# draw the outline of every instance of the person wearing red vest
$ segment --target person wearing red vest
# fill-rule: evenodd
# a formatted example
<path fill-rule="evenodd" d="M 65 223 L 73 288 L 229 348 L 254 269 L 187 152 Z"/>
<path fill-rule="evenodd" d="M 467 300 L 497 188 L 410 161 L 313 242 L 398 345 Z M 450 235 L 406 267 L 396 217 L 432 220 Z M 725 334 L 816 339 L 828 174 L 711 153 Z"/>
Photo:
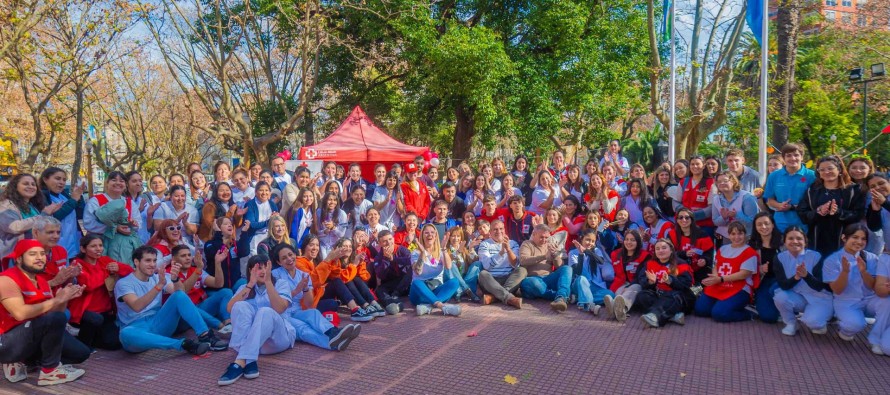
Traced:
<path fill-rule="evenodd" d="M 711 201 L 717 192 L 714 180 L 705 168 L 703 158 L 697 154 L 689 160 L 689 165 L 690 175 L 680 180 L 679 185 L 682 194 L 681 201 L 674 201 L 674 207 L 675 211 L 681 208 L 687 208 L 692 210 L 697 225 L 706 233 L 711 237 L 714 233 L 715 225 L 712 219 Z"/>
<path fill-rule="evenodd" d="M 426 185 L 422 182 L 418 181 L 418 174 L 422 174 L 422 168 L 418 168 L 413 162 L 406 165 L 405 181 L 401 183 L 400 188 L 404 200 L 405 212 L 412 212 L 419 215 L 423 215 L 430 212 L 431 199 L 429 191 Z"/>
<path fill-rule="evenodd" d="M 221 266 L 228 253 L 224 250 L 219 250 L 212 259 L 215 267 L 214 275 L 210 275 L 204 268 L 204 260 L 199 248 L 194 257 L 188 245 L 181 244 L 173 247 L 171 253 L 173 263 L 181 264 L 181 269 L 179 273 L 180 280 L 183 284 L 183 289 L 191 301 L 197 306 L 202 317 L 209 328 L 215 329 L 221 334 L 231 334 L 230 314 L 227 309 L 227 304 L 233 296 L 233 291 L 229 288 L 224 288 L 224 272 Z M 207 292 L 205 288 L 215 289 L 215 292 Z M 167 266 L 167 273 L 171 273 L 171 267 Z M 183 330 L 188 329 L 182 326 Z"/>
<path fill-rule="evenodd" d="M 76 265 L 69 265 L 67 251 L 62 247 L 57 244 L 61 238 L 61 223 L 55 218 L 48 216 L 42 216 L 35 220 L 33 231 L 34 239 L 42 244 L 46 252 L 46 265 L 44 271 L 37 275 L 47 281 L 51 288 L 56 289 L 70 280 L 80 274 L 80 268 Z M 15 266 L 10 264 L 9 267 Z"/>
<path fill-rule="evenodd" d="M 728 225 L 727 230 L 731 244 L 722 246 L 717 252 L 713 272 L 701 282 L 705 287 L 703 293 L 695 304 L 695 314 L 704 317 L 711 317 L 718 322 L 729 322 L 746 321 L 752 319 L 752 313 L 746 309 L 751 300 L 751 296 L 756 285 L 752 276 L 758 269 L 758 253 L 746 243 L 747 237 L 744 224 L 738 221 L 734 221 Z"/>
<path fill-rule="evenodd" d="M 657 328 L 666 325 L 669 321 L 681 325 L 685 324 L 685 314 L 690 311 L 695 301 L 695 296 L 690 288 L 693 284 L 692 271 L 691 267 L 677 257 L 675 248 L 669 239 L 660 239 L 655 244 L 655 258 L 646 262 L 644 276 L 637 276 L 637 282 L 643 289 L 637 296 L 636 303 L 644 313 L 641 317 L 642 321 L 651 327 Z"/>
<path fill-rule="evenodd" d="M 70 301 L 68 305 L 71 326 L 79 329 L 77 338 L 89 347 L 110 350 L 120 349 L 119 332 L 116 321 L 114 302 L 109 293 L 113 288 L 116 281 L 132 273 L 133 269 L 128 265 L 115 261 L 111 258 L 103 255 L 104 245 L 102 238 L 97 235 L 90 234 L 80 239 L 80 253 L 72 261 L 72 267 L 78 267 L 80 272 L 76 278 L 77 283 L 85 287 L 81 296 Z"/>
<path fill-rule="evenodd" d="M 0 363 L 4 364 L 4 372 L 9 382 L 16 382 L 28 378 L 23 361 L 36 357 L 41 367 L 38 384 L 42 386 L 66 383 L 75 380 L 86 372 L 61 363 L 63 344 L 63 338 L 67 319 L 64 310 L 69 300 L 81 295 L 84 286 L 71 284 L 62 288 L 54 295 L 46 280 L 37 276 L 46 266 L 46 253 L 44 247 L 37 240 L 25 239 L 17 243 L 12 253 L 7 257 L 15 261 L 15 266 L 0 273 Z"/>

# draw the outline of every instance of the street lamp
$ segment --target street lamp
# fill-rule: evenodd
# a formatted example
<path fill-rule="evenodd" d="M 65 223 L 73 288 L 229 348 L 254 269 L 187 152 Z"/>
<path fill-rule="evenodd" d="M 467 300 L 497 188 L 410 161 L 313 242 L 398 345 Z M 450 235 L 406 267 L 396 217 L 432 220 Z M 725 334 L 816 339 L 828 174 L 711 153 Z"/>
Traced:
<path fill-rule="evenodd" d="M 860 67 L 858 68 L 850 69 L 848 77 L 851 83 L 863 85 L 863 118 L 861 135 L 863 143 L 863 149 L 867 149 L 867 138 L 868 140 L 867 129 L 868 91 L 868 83 L 882 80 L 886 74 L 883 62 L 870 65 L 871 78 L 866 79 L 864 69 Z"/>

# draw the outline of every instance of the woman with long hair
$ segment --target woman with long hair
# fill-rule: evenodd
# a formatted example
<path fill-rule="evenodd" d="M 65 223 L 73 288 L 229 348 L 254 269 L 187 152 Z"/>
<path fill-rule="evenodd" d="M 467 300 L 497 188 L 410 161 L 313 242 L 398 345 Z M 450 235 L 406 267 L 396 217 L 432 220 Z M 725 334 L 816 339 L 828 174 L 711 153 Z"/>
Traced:
<path fill-rule="evenodd" d="M 231 290 L 235 290 L 245 281 L 240 262 L 241 258 L 246 257 L 248 252 L 241 252 L 238 248 L 236 227 L 232 218 L 223 215 L 215 220 L 213 226 L 213 234 L 209 240 L 204 244 L 204 256 L 209 257 L 214 257 L 221 252 L 225 252 L 225 257 L 221 264 L 223 284 L 220 288 L 227 288 Z M 206 265 L 205 270 L 211 276 L 215 277 L 219 274 L 215 271 L 215 265 Z M 214 288 L 208 287 L 207 290 L 208 294 L 215 292 Z"/>
<path fill-rule="evenodd" d="M 540 171 L 537 176 L 537 186 L 532 195 L 532 203 L 527 210 L 538 215 L 542 215 L 549 209 L 559 207 L 562 203 L 563 198 L 560 186 L 556 184 L 553 177 L 549 171 Z"/>
<path fill-rule="evenodd" d="M 674 200 L 674 208 L 678 213 L 681 208 L 688 208 L 692 213 L 697 226 L 709 237 L 713 235 L 715 226 L 712 219 L 711 212 L 712 201 L 717 192 L 712 176 L 704 165 L 704 160 L 702 156 L 698 155 L 693 155 L 689 161 L 689 175 L 678 182 L 678 186 L 681 192 L 679 201 Z"/>
<path fill-rule="evenodd" d="M 695 301 L 695 296 L 691 289 L 693 283 L 692 270 L 690 266 L 676 256 L 674 247 L 669 239 L 660 239 L 655 244 L 654 251 L 654 257 L 646 262 L 644 266 L 643 275 L 636 277 L 643 290 L 637 296 L 635 303 L 644 313 L 641 317 L 642 321 L 651 327 L 657 328 L 666 325 L 669 321 L 681 325 L 685 324 L 685 314 L 691 311 Z"/>
<path fill-rule="evenodd" d="M 126 176 L 119 171 L 112 171 L 106 176 L 104 193 L 94 195 L 87 203 L 84 211 L 83 226 L 90 233 L 102 235 L 105 248 L 105 254 L 117 261 L 129 264 L 132 262 L 132 252 L 139 246 L 143 244 L 136 233 L 140 226 L 141 215 L 138 211 L 138 206 L 133 205 L 132 199 L 127 199 L 124 195 L 127 185 Z"/>
<path fill-rule="evenodd" d="M 268 221 L 274 214 L 278 214 L 279 209 L 275 203 L 271 201 L 271 189 L 270 185 L 260 180 L 255 189 L 255 194 L 254 198 L 249 200 L 245 206 L 247 210 L 244 216 L 244 222 L 248 229 L 241 236 L 239 249 L 248 250 L 251 256 L 256 255 L 259 243 L 267 237 L 268 233 Z"/>
<path fill-rule="evenodd" d="M 857 334 L 866 328 L 865 316 L 874 316 L 879 305 L 874 291 L 878 264 L 878 257 L 864 250 L 867 243 L 868 233 L 866 227 L 858 223 L 846 225 L 841 235 L 842 248 L 826 257 L 823 264 L 823 282 L 828 284 L 834 296 L 833 305 L 839 328 L 838 335 L 842 340 L 852 341 Z M 820 327 L 826 326 L 820 322 L 815 326 Z"/>
<path fill-rule="evenodd" d="M 621 198 L 619 207 L 627 211 L 629 215 L 629 220 L 634 223 L 639 227 L 645 227 L 645 223 L 643 217 L 643 208 L 657 205 L 648 195 L 648 191 L 642 178 L 632 178 L 627 183 L 627 194 Z"/>
<path fill-rule="evenodd" d="M 143 189 L 143 179 L 140 173 L 136 171 L 131 171 L 124 174 L 126 181 L 126 186 L 124 192 L 124 197 L 131 201 L 131 206 L 137 207 L 140 217 L 140 227 L 136 230 L 140 240 L 144 243 L 149 239 L 154 232 L 154 223 L 152 219 L 157 209 L 161 206 L 161 202 L 152 203 L 152 198 L 150 193 L 145 193 Z"/>
<path fill-rule="evenodd" d="M 462 295 L 466 294 L 472 301 L 478 302 L 479 298 L 476 294 L 478 275 L 481 269 L 481 264 L 476 262 L 477 256 L 476 251 L 468 246 L 468 236 L 461 226 L 455 226 L 447 230 L 445 240 L 446 244 L 444 248 L 444 259 L 451 262 L 451 268 L 444 273 L 444 280 L 457 279 L 460 285 L 455 295 L 455 299 L 459 304 Z"/>
<path fill-rule="evenodd" d="M 443 303 L 455 296 L 460 286 L 459 281 L 455 278 L 444 281 L 444 271 L 450 271 L 453 263 L 450 259 L 445 258 L 446 255 L 440 245 L 438 232 L 433 224 L 428 224 L 423 227 L 421 234 L 421 239 L 411 256 L 413 276 L 409 293 L 409 299 L 415 306 L 417 316 L 431 314 L 432 308 L 439 308 L 444 315 L 460 316 L 461 312 L 461 306 Z"/>
<path fill-rule="evenodd" d="M 214 180 L 213 184 L 226 183 L 231 185 L 231 179 L 230 179 L 232 172 L 231 166 L 227 163 L 223 161 L 219 161 L 215 163 L 213 168 Z"/>
<path fill-rule="evenodd" d="M 654 173 L 649 191 L 651 196 L 655 199 L 661 212 L 668 217 L 673 217 L 675 213 L 674 212 L 672 200 L 668 193 L 668 188 L 676 185 L 672 180 L 671 170 L 660 166 Z"/>
<path fill-rule="evenodd" d="M 865 204 L 867 208 L 870 205 L 872 198 L 867 181 L 874 175 L 875 166 L 871 159 L 866 156 L 860 156 L 854 155 L 852 159 L 847 164 L 847 168 L 852 182 L 858 184 L 862 192 L 865 196 Z M 882 228 L 875 231 L 869 228 L 869 241 L 866 250 L 877 255 L 883 253 L 885 244 Z M 864 219 L 860 222 L 867 225 L 867 220 Z M 866 208 L 866 216 L 868 211 Z"/>
<path fill-rule="evenodd" d="M 718 248 L 722 245 L 722 241 L 728 238 L 727 224 L 737 221 L 745 225 L 747 233 L 751 234 L 754 216 L 758 213 L 759 209 L 756 198 L 749 192 L 741 189 L 741 185 L 733 172 L 728 170 L 717 175 L 715 179 L 718 193 L 714 197 L 711 209 L 711 216 L 713 223 L 717 226 L 715 236 Z"/>
<path fill-rule="evenodd" d="M 603 219 L 610 222 L 615 219 L 620 199 L 619 192 L 611 189 L 608 184 L 600 173 L 592 174 L 588 186 L 588 192 L 584 195 L 584 199 L 588 212 L 595 211 L 599 213 Z"/>
<path fill-rule="evenodd" d="M 770 211 L 764 211 L 754 216 L 753 223 L 754 230 L 747 244 L 758 253 L 759 261 L 758 273 L 760 280 L 754 295 L 754 304 L 760 320 L 769 323 L 776 323 L 779 318 L 779 312 L 773 302 L 774 294 L 779 286 L 776 281 L 776 272 L 778 263 L 777 256 L 783 244 L 782 234 L 777 230 Z"/>
<path fill-rule="evenodd" d="M 202 171 L 198 170 L 196 171 L 192 171 L 189 176 L 189 189 L 187 197 L 187 201 L 196 208 L 199 212 L 202 210 L 204 203 L 211 195 L 211 185 L 207 182 L 205 174 Z"/>
<path fill-rule="evenodd" d="M 292 203 L 289 210 L 287 223 L 290 224 L 289 231 L 296 242 L 296 246 L 302 245 L 303 241 L 308 235 L 317 233 L 317 229 L 315 226 L 314 216 L 317 210 L 315 195 L 313 191 L 309 188 L 301 188 L 298 193 L 296 201 Z"/>
<path fill-rule="evenodd" d="M 714 270 L 700 283 L 705 287 L 695 305 L 695 314 L 704 317 L 711 317 L 718 322 L 734 322 L 752 320 L 752 313 L 746 309 L 752 297 L 756 285 L 753 275 L 758 272 L 758 259 L 757 252 L 746 244 L 747 236 L 745 226 L 737 221 L 729 224 L 728 229 L 730 243 L 719 248 L 715 258 Z"/>
<path fill-rule="evenodd" d="M 376 187 L 374 193 L 372 200 L 374 207 L 380 215 L 380 223 L 384 225 L 389 229 L 393 231 L 402 225 L 402 215 L 405 209 L 404 203 L 399 186 L 399 176 L 394 172 L 389 172 L 386 176 L 384 187 Z"/>
<path fill-rule="evenodd" d="M 490 185 L 485 175 L 481 173 L 474 177 L 474 181 L 473 188 L 467 191 L 465 202 L 466 204 L 466 210 L 472 212 L 477 216 L 481 215 L 484 197 L 489 195 L 493 196 L 497 196 L 495 192 Z"/>
<path fill-rule="evenodd" d="M 30 238 L 30 234 L 37 216 L 41 214 L 52 215 L 61 208 L 62 203 L 54 203 L 47 205 L 44 196 L 38 189 L 37 179 L 30 174 L 24 173 L 13 177 L 0 197 L 0 256 L 5 256 L 11 253 L 16 243 L 21 239 Z"/>
<path fill-rule="evenodd" d="M 655 242 L 660 239 L 666 238 L 672 241 L 672 243 L 677 243 L 677 235 L 675 229 L 674 223 L 662 218 L 662 213 L 654 206 L 648 206 L 643 208 L 643 219 L 645 226 L 641 234 L 643 238 L 642 243 L 642 249 L 652 252 Z"/>
<path fill-rule="evenodd" d="M 587 192 L 588 186 L 581 176 L 581 169 L 576 165 L 569 165 L 567 167 L 565 180 L 561 179 L 560 184 L 562 196 L 574 196 L 580 200 Z"/>
<path fill-rule="evenodd" d="M 167 264 L 172 258 L 172 248 L 178 245 L 189 245 L 183 238 L 184 230 L 181 224 L 175 220 L 171 219 L 166 219 L 159 222 L 156 231 L 148 241 L 146 245 L 152 246 L 158 253 L 157 259 L 158 265 Z M 193 246 L 189 246 L 191 250 Z"/>
<path fill-rule="evenodd" d="M 819 159 L 816 163 L 817 177 L 815 181 L 807 190 L 797 207 L 797 211 L 802 221 L 808 226 L 808 245 L 822 255 L 827 256 L 838 250 L 841 246 L 840 237 L 845 226 L 858 223 L 865 217 L 865 194 L 860 190 L 860 185 L 852 182 L 842 161 L 836 156 L 828 156 Z"/>
<path fill-rule="evenodd" d="M 240 207 L 234 202 L 232 190 L 230 185 L 226 183 L 218 183 L 213 186 L 213 191 L 209 198 L 202 207 L 201 216 L 201 220 L 197 234 L 201 240 L 207 242 L 213 237 L 214 229 L 214 224 L 219 218 L 226 217 L 232 220 L 234 228 L 240 227 L 243 223 L 243 217 L 247 211 L 246 207 Z"/>
<path fill-rule="evenodd" d="M 689 175 L 689 161 L 685 159 L 678 159 L 674 164 L 672 169 L 673 183 L 678 183 Z"/>
<path fill-rule="evenodd" d="M 281 215 L 275 214 L 270 217 L 268 221 L 268 229 L 269 227 L 268 237 L 259 243 L 257 250 L 260 255 L 272 256 L 272 251 L 280 244 L 285 244 L 296 247 L 298 245 L 295 239 L 290 237 L 287 225 L 285 220 Z"/>
<path fill-rule="evenodd" d="M 65 249 L 69 257 L 77 254 L 79 250 L 79 239 L 82 234 L 78 221 L 82 216 L 82 212 L 85 206 L 85 200 L 83 196 L 85 185 L 83 181 L 72 187 L 70 195 L 65 189 L 67 180 L 67 172 L 57 167 L 49 167 L 42 172 L 38 182 L 39 187 L 44 196 L 44 201 L 48 204 L 56 203 L 61 204 L 60 208 L 51 215 L 61 222 L 61 237 L 58 244 Z"/>
<path fill-rule="evenodd" d="M 687 261 L 692 269 L 693 269 L 695 284 L 699 284 L 711 271 L 714 252 L 714 244 L 711 238 L 698 228 L 693 219 L 693 214 L 691 210 L 686 208 L 678 209 L 676 217 L 678 246 L 676 249 L 677 256 Z"/>
<path fill-rule="evenodd" d="M 632 230 L 627 233 L 622 247 L 612 252 L 611 259 L 615 277 L 609 288 L 615 295 L 605 295 L 603 302 L 607 313 L 607 319 L 614 318 L 620 322 L 626 322 L 627 313 L 631 310 L 638 294 L 642 290 L 642 286 L 637 282 L 639 278 L 645 276 L 645 264 L 650 258 L 649 252 L 644 249 L 643 236 L 636 230 Z"/>

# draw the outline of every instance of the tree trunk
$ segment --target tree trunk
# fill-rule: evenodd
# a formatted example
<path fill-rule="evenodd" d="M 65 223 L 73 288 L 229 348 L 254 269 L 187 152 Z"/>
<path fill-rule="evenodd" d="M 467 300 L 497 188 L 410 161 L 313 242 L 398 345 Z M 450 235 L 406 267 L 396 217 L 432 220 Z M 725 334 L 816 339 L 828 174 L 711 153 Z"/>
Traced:
<path fill-rule="evenodd" d="M 304 119 L 304 146 L 310 146 L 315 144 L 314 135 L 314 120 L 313 113 L 307 110 Z"/>
<path fill-rule="evenodd" d="M 455 165 L 468 160 L 471 155 L 472 141 L 475 134 L 475 130 L 472 110 L 466 109 L 462 103 L 455 103 L 455 111 L 456 121 L 453 145 L 452 154 L 455 160 Z"/>
<path fill-rule="evenodd" d="M 71 185 L 76 185 L 79 179 L 79 175 L 83 158 L 83 143 L 84 139 L 83 120 L 83 102 L 84 88 L 79 85 L 75 85 L 76 107 L 76 118 L 75 155 L 71 175 Z M 87 181 L 92 184 L 92 179 Z"/>
<path fill-rule="evenodd" d="M 801 9 L 801 0 L 779 0 L 777 4 L 777 13 L 775 26 L 777 30 L 777 49 L 776 74 L 773 94 L 776 102 L 776 109 L 773 121 L 773 129 L 772 142 L 774 146 L 781 147 L 787 143 L 789 134 L 788 122 L 793 108 L 793 98 L 795 87 L 795 67 L 798 37 L 800 25 Z"/>

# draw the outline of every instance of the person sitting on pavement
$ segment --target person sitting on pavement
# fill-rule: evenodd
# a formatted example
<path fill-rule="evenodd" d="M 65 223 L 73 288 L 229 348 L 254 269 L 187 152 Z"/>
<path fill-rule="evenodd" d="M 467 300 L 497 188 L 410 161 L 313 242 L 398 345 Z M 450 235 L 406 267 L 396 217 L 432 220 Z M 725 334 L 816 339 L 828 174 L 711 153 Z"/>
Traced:
<path fill-rule="evenodd" d="M 866 313 L 870 316 L 877 313 L 874 288 L 878 257 L 864 250 L 868 240 L 867 228 L 859 222 L 845 226 L 841 239 L 843 246 L 836 252 L 828 256 L 823 263 L 823 282 L 827 283 L 834 294 L 833 305 L 839 328 L 838 335 L 842 340 L 852 341 L 857 334 L 866 328 Z"/>
<path fill-rule="evenodd" d="M 701 282 L 706 287 L 694 306 L 696 315 L 704 317 L 711 317 L 718 322 L 734 322 L 752 320 L 752 312 L 747 309 L 756 285 L 752 276 L 758 269 L 758 256 L 756 251 L 747 244 L 747 237 L 745 225 L 739 221 L 734 221 L 727 226 L 727 231 L 730 243 L 719 248 L 712 273 Z"/>
<path fill-rule="evenodd" d="M 311 301 L 313 297 L 311 278 L 309 274 L 296 268 L 297 250 L 292 246 L 283 244 L 274 248 L 272 259 L 273 265 L 278 264 L 278 268 L 272 270 L 272 276 L 279 281 L 286 281 L 290 289 L 289 295 L 292 301 L 285 314 L 296 331 L 296 340 L 305 342 L 324 349 L 343 351 L 348 347 L 349 343 L 359 335 L 361 328 L 360 324 L 349 324 L 342 328 L 338 328 L 327 319 L 316 308 L 303 309 L 301 301 L 305 299 Z"/>
<path fill-rule="evenodd" d="M 350 239 L 343 238 L 335 244 L 329 255 L 316 264 L 314 259 L 320 252 L 319 239 L 313 235 L 306 238 L 303 250 L 305 256 L 297 259 L 296 267 L 309 274 L 314 284 L 320 284 L 318 292 L 314 294 L 314 306 L 305 306 L 316 308 L 323 312 L 336 311 L 340 305 L 345 304 L 351 312 L 351 320 L 357 322 L 368 322 L 380 315 L 376 311 L 372 312 L 363 308 L 356 303 L 355 297 L 344 283 L 340 274 L 342 267 L 347 266 L 354 256 Z"/>
<path fill-rule="evenodd" d="M 575 278 L 572 287 L 577 298 L 578 305 L 581 310 L 588 311 L 596 315 L 603 304 L 606 296 L 614 297 L 614 293 L 609 289 L 608 283 L 614 279 L 615 274 L 610 260 L 606 252 L 597 247 L 597 233 L 593 230 L 585 230 L 579 240 L 572 241 L 576 248 L 569 252 L 567 265 L 572 268 L 572 273 Z"/>
<path fill-rule="evenodd" d="M 633 307 L 636 297 L 643 288 L 637 283 L 638 278 L 644 276 L 645 264 L 650 258 L 649 252 L 643 248 L 645 243 L 641 234 L 636 230 L 632 230 L 626 233 L 622 248 L 613 251 L 611 255 L 612 264 L 615 277 L 609 288 L 616 296 L 605 295 L 603 302 L 606 309 L 607 318 L 614 318 L 620 322 L 625 322 L 628 312 Z"/>
<path fill-rule="evenodd" d="M 81 252 L 72 260 L 71 265 L 78 267 L 81 272 L 76 278 L 76 283 L 85 286 L 81 296 L 73 299 L 68 304 L 68 309 L 70 313 L 70 324 L 77 329 L 77 338 L 88 347 L 112 350 L 120 349 L 119 330 L 116 321 L 113 299 L 109 293 L 119 279 L 125 277 L 133 272 L 133 268 L 103 255 L 104 245 L 102 238 L 98 235 L 88 234 L 81 239 L 80 244 Z"/>
<path fill-rule="evenodd" d="M 564 248 L 547 240 L 550 234 L 549 228 L 542 224 L 535 226 L 530 238 L 522 243 L 519 250 L 519 261 L 521 266 L 527 270 L 527 277 L 521 282 L 520 287 L 525 298 L 541 298 L 553 301 L 549 304 L 553 310 L 561 313 L 567 309 L 572 281 L 572 268 L 568 265 L 564 265 L 561 256 Z"/>
<path fill-rule="evenodd" d="M 833 315 L 833 296 L 827 284 L 822 282 L 822 273 L 823 261 L 820 254 L 813 250 L 807 249 L 807 239 L 806 234 L 799 226 L 791 226 L 786 229 L 784 236 L 784 243 L 786 250 L 776 255 L 776 260 L 771 269 L 775 274 L 779 288 L 772 297 L 785 326 L 781 333 L 787 336 L 793 336 L 798 330 L 798 320 L 815 334 L 823 334 L 827 332 L 827 323 Z M 798 319 L 797 313 L 803 313 Z"/>
<path fill-rule="evenodd" d="M 220 249 L 213 258 L 216 275 L 210 275 L 204 268 L 204 261 L 200 249 L 196 249 L 197 254 L 193 257 L 191 251 L 187 245 L 179 245 L 172 248 L 172 262 L 179 264 L 181 268 L 179 274 L 180 281 L 182 282 L 184 291 L 198 308 L 200 313 L 208 327 L 216 329 L 220 334 L 231 334 L 230 318 L 226 306 L 233 294 L 230 288 L 221 288 L 224 283 L 224 272 L 221 266 L 228 252 Z M 219 289 L 209 294 L 204 288 Z M 167 267 L 168 273 L 172 270 L 172 265 Z M 179 328 L 183 328 L 183 322 Z"/>
<path fill-rule="evenodd" d="M 638 294 L 636 302 L 644 313 L 641 317 L 642 321 L 651 327 L 657 328 L 665 325 L 668 321 L 683 325 L 685 321 L 685 313 L 691 311 L 695 301 L 695 296 L 690 288 L 693 283 L 693 271 L 691 267 L 677 257 L 675 247 L 669 239 L 665 238 L 656 241 L 654 251 L 654 258 L 645 263 L 645 276 L 638 277 L 638 283 L 643 287 L 643 291 Z"/>
<path fill-rule="evenodd" d="M 211 350 L 222 351 L 228 349 L 228 343 L 217 338 L 213 331 L 208 329 L 198 309 L 183 291 L 179 275 L 181 268 L 179 263 L 172 263 L 171 271 L 167 273 L 164 265 L 157 265 L 157 251 L 149 246 L 142 246 L 133 251 L 132 258 L 136 269 L 133 273 L 117 282 L 114 291 L 118 314 L 118 324 L 120 328 L 120 339 L 124 349 L 129 352 L 138 353 L 153 349 L 162 349 L 183 350 L 196 355 L 202 355 Z M 185 320 L 198 336 L 198 340 L 170 338 L 177 328 L 180 319 Z M 162 294 L 170 294 L 169 298 L 162 304 Z"/>
<path fill-rule="evenodd" d="M 64 311 L 69 301 L 81 295 L 84 287 L 80 285 L 69 284 L 59 289 L 54 295 L 46 280 L 37 276 L 46 266 L 46 253 L 40 242 L 32 239 L 23 239 L 16 243 L 11 254 L 6 257 L 16 262 L 14 266 L 0 273 L 0 358 L 6 378 L 13 383 L 27 379 L 25 362 L 35 358 L 41 368 L 37 385 L 42 386 L 60 384 L 76 380 L 83 375 L 86 371 L 62 364 L 63 336 L 66 332 L 67 319 Z"/>
<path fill-rule="evenodd" d="M 451 269 L 453 263 L 450 259 L 446 259 L 444 251 L 441 247 L 437 230 L 433 224 L 425 224 L 421 232 L 421 239 L 411 257 L 413 273 L 413 278 L 409 294 L 409 299 L 415 306 L 417 316 L 430 314 L 433 308 L 438 308 L 442 310 L 443 315 L 460 316 L 461 310 L 459 305 L 443 303 L 451 299 L 456 294 L 460 284 L 456 278 L 444 281 L 444 272 Z"/>
<path fill-rule="evenodd" d="M 527 270 L 519 264 L 518 252 L 519 248 L 518 243 L 509 239 L 506 234 L 503 221 L 497 220 L 491 223 L 490 237 L 481 243 L 478 250 L 479 259 L 483 270 L 479 273 L 478 288 L 483 305 L 491 304 L 495 299 L 518 309 L 522 309 L 522 298 L 517 297 L 513 294 L 518 288 L 527 275 Z"/>
<path fill-rule="evenodd" d="M 393 315 L 403 310 L 402 304 L 398 298 L 408 295 L 412 279 L 411 264 L 411 252 L 405 247 L 395 244 L 393 233 L 387 229 L 378 233 L 377 238 L 378 250 L 374 264 L 374 269 L 377 282 L 375 290 L 385 308 L 387 314 Z"/>

